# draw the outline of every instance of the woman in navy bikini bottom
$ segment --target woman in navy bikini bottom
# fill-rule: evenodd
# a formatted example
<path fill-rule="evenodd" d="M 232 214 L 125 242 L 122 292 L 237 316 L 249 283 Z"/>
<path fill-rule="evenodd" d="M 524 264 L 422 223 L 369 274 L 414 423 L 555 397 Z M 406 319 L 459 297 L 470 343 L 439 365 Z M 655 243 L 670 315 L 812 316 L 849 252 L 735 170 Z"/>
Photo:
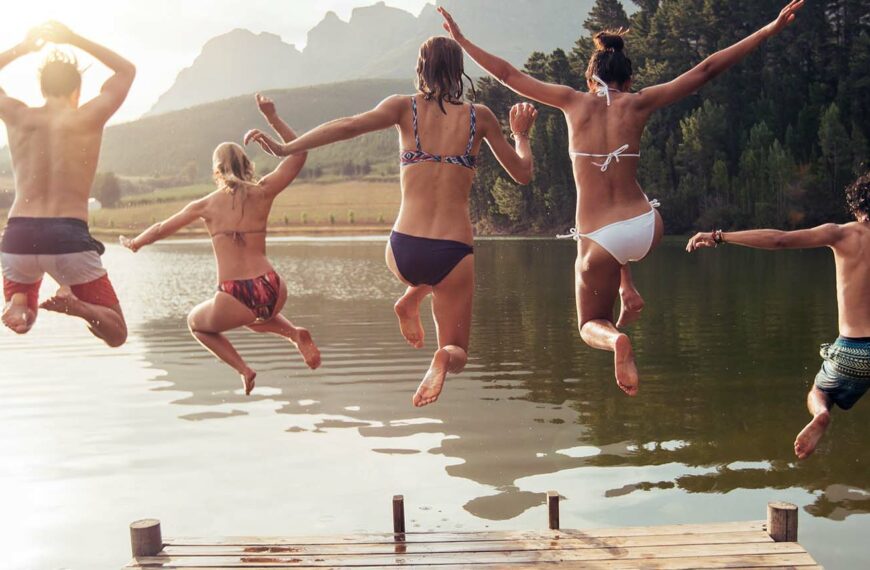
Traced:
<path fill-rule="evenodd" d="M 275 334 L 291 341 L 297 348 L 308 366 L 313 370 L 320 365 L 320 352 L 306 329 L 296 327 L 280 313 L 287 299 L 287 288 L 273 268 L 265 254 L 267 220 L 274 200 L 295 178 L 305 163 L 306 155 L 302 154 L 283 160 L 275 170 L 258 181 L 254 180 L 254 166 L 240 146 L 234 143 L 223 143 L 217 147 L 213 155 L 214 175 L 218 188 L 208 196 L 190 203 L 178 213 L 152 227 L 133 239 L 121 237 L 121 243 L 133 251 L 171 235 L 193 222 L 203 219 L 210 234 L 217 264 L 218 282 L 216 295 L 192 310 L 188 318 L 188 324 L 192 334 L 204 347 L 237 371 L 241 375 L 246 395 L 254 388 L 256 373 L 239 354 L 223 333 L 236 328 L 245 327 L 255 332 Z M 258 94 L 257 102 L 265 118 L 286 142 L 296 137 L 294 131 L 277 117 L 272 101 Z"/>
<path fill-rule="evenodd" d="M 323 124 L 288 144 L 281 144 L 259 130 L 248 131 L 244 142 L 256 141 L 268 152 L 277 156 L 291 155 L 367 133 L 394 127 L 399 130 L 401 149 L 400 155 L 401 167 L 402 204 L 387 247 L 387 263 L 398 279 L 409 287 L 394 306 L 403 336 L 415 349 L 423 346 L 423 331 L 419 311 L 422 300 L 431 293 L 433 297 L 432 307 L 438 338 L 438 348 L 424 377 L 412 400 L 415 406 L 427 405 L 438 400 L 447 373 L 459 373 L 467 363 L 474 279 L 473 266 L 473 235 L 468 202 L 481 142 L 485 140 L 510 176 L 522 185 L 529 182 L 532 171 L 532 158 L 528 135 L 537 113 L 531 105 L 521 104 L 512 108 L 510 124 L 517 144 L 512 148 L 494 114 L 486 106 L 464 103 L 463 56 L 460 46 L 448 37 L 433 37 L 421 45 L 417 68 L 416 95 L 391 95 L 371 111 Z"/>

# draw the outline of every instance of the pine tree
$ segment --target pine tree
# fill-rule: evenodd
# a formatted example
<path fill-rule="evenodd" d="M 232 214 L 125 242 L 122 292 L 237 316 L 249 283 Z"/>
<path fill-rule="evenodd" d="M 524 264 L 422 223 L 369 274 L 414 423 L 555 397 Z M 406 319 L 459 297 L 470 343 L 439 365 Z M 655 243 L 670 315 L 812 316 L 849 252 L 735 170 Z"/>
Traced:
<path fill-rule="evenodd" d="M 630 24 L 627 14 L 622 4 L 619 0 L 596 0 L 595 4 L 592 8 L 588 17 L 584 23 L 584 27 L 591 35 L 603 30 L 616 30 L 621 28 L 627 29 Z"/>

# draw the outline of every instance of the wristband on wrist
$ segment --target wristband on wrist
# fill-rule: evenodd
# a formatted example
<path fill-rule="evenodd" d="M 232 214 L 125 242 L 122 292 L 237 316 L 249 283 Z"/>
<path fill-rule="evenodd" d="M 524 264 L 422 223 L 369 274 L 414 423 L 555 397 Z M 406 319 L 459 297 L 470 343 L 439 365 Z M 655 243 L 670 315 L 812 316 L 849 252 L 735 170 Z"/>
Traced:
<path fill-rule="evenodd" d="M 511 134 L 511 138 L 514 140 L 518 140 L 518 138 L 526 138 L 526 139 L 530 138 L 529 136 L 529 132 L 527 131 L 512 131 Z"/>
<path fill-rule="evenodd" d="M 714 242 L 717 246 L 725 243 L 723 231 L 721 229 L 717 229 L 712 232 Z"/>

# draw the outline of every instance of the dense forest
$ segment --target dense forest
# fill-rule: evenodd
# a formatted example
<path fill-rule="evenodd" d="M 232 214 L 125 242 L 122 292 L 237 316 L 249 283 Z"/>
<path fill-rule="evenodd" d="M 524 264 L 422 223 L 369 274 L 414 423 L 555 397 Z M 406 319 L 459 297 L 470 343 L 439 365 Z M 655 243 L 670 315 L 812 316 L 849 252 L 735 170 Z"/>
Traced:
<path fill-rule="evenodd" d="M 842 189 L 867 166 L 870 125 L 870 0 L 814 0 L 807 3 L 794 24 L 695 95 L 652 116 L 642 141 L 639 179 L 647 194 L 662 201 L 662 213 L 669 233 L 682 233 L 697 229 L 767 226 L 791 228 L 847 218 Z M 525 71 L 540 79 L 586 90 L 584 72 L 593 49 L 591 35 L 602 29 L 629 28 L 626 51 L 635 66 L 634 90 L 673 79 L 719 49 L 736 42 L 773 20 L 784 4 L 784 0 L 636 0 L 630 17 L 619 0 L 597 0 L 584 26 L 587 32 L 570 52 L 533 53 L 528 60 Z M 489 153 L 485 153 L 474 188 L 472 208 L 482 231 L 551 232 L 573 226 L 575 195 L 565 121 L 559 110 L 542 107 L 532 140 L 537 175 L 531 185 L 519 188 L 508 180 Z M 489 77 L 477 84 L 477 99 L 504 117 L 518 97 Z"/>

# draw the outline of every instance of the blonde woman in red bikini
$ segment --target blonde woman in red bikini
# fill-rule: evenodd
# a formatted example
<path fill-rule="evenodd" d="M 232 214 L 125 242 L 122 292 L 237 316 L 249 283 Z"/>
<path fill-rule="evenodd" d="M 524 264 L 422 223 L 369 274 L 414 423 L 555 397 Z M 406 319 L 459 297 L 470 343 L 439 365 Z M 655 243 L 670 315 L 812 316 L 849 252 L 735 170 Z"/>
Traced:
<path fill-rule="evenodd" d="M 248 365 L 223 333 L 242 326 L 259 333 L 271 333 L 287 339 L 296 346 L 308 366 L 315 370 L 321 363 L 320 353 L 307 329 L 296 327 L 280 313 L 287 299 L 286 284 L 275 271 L 266 255 L 266 225 L 274 200 L 296 177 L 306 161 L 306 154 L 294 155 L 282 161 L 275 170 L 258 181 L 254 180 L 254 167 L 241 146 L 235 143 L 221 143 L 213 154 L 214 176 L 218 188 L 206 197 L 192 202 L 175 215 L 154 225 L 132 240 L 121 236 L 121 244 L 135 252 L 145 246 L 167 237 L 194 222 L 203 219 L 211 237 L 217 268 L 218 287 L 214 297 L 195 307 L 188 316 L 188 325 L 193 336 L 208 350 L 240 374 L 247 395 L 255 386 L 256 372 Z M 286 143 L 296 138 L 294 131 L 276 115 L 274 102 L 257 94 L 258 106 L 269 123 Z"/>

